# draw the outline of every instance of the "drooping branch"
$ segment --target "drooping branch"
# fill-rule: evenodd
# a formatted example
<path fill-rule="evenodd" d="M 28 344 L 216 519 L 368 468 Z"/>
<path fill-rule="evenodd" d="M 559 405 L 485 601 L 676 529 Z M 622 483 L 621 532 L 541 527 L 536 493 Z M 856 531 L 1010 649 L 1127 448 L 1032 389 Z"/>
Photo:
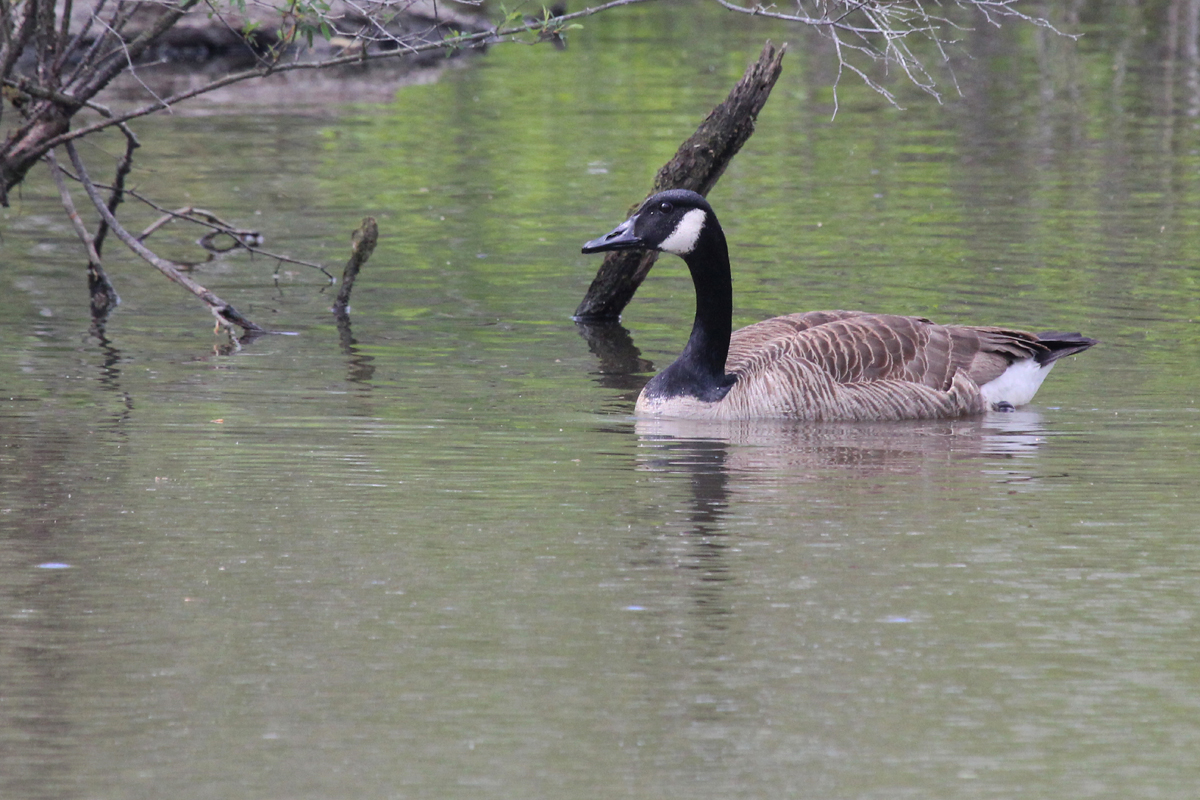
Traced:
<path fill-rule="evenodd" d="M 247 332 L 265 332 L 265 330 L 244 316 L 232 306 L 201 285 L 187 277 L 171 262 L 150 251 L 145 245 L 121 226 L 88 176 L 86 169 L 73 143 L 67 143 L 66 149 L 79 179 L 92 203 L 115 235 L 130 249 L 161 272 L 169 279 L 187 289 L 208 306 L 216 319 L 218 326 L 228 328 L 236 324 Z"/>
<path fill-rule="evenodd" d="M 710 191 L 733 158 L 754 131 L 755 122 L 782 70 L 782 59 L 787 46 L 777 49 L 767 41 L 758 60 L 751 64 L 725 100 L 712 111 L 692 136 L 681 145 L 675 155 L 658 172 L 647 196 L 666 189 L 689 189 L 705 195 Z M 617 320 L 655 262 L 656 252 L 615 251 L 607 254 L 596 276 L 574 314 L 578 322 Z"/>
<path fill-rule="evenodd" d="M 837 77 L 834 82 L 834 114 L 838 107 L 837 88 L 844 72 L 853 72 L 869 87 L 899 108 L 895 95 L 866 71 L 865 66 L 878 65 L 885 69 L 898 68 L 913 85 L 940 101 L 942 96 L 932 72 L 910 43 L 916 39 L 931 42 L 941 64 L 946 66 L 950 81 L 958 89 L 947 48 L 953 41 L 952 36 L 967 28 L 943 13 L 932 13 L 926 6 L 951 7 L 975 13 L 986 23 L 998 27 L 1003 19 L 1012 19 L 1051 30 L 1057 34 L 1077 38 L 1059 30 L 1046 18 L 1025 13 L 1017 7 L 1020 0 L 952 0 L 930 3 L 914 0 L 902 3 L 891 0 L 795 0 L 795 13 L 780 12 L 775 5 L 742 5 L 731 0 L 714 0 L 723 8 L 738 13 L 806 25 L 831 39 L 837 60 Z M 857 56 L 864 65 L 860 67 L 852 60 Z"/>
<path fill-rule="evenodd" d="M 208 253 L 208 259 L 233 249 L 243 249 L 252 254 L 312 268 L 322 273 L 332 284 L 333 276 L 321 265 L 262 250 L 257 245 L 262 243 L 262 236 L 258 231 L 236 228 L 208 211 L 192 207 L 168 211 L 124 186 L 124 178 L 131 167 L 133 149 L 140 145 L 130 131 L 126 151 L 118 165 L 116 181 L 110 187 L 90 181 L 90 185 L 99 190 L 108 190 L 110 194 L 107 203 L 109 213 L 113 218 L 122 195 L 128 194 L 164 214 L 134 238 L 144 245 L 149 236 L 174 220 L 180 220 L 211 228 L 198 242 Z M 88 279 L 93 315 L 97 319 L 105 317 L 121 301 L 102 266 L 100 252 L 100 237 L 110 229 L 107 220 L 102 216 L 95 234 L 91 234 L 76 209 L 64 179 L 69 178 L 83 184 L 79 177 L 61 166 L 52 151 L 45 156 L 60 195 L 60 200 L 76 233 L 85 246 L 88 256 Z M 227 246 L 220 246 L 214 240 L 218 237 L 228 237 L 232 242 Z M 175 269 L 187 269 L 194 264 L 171 263 Z M 359 266 L 370 253 L 368 249 L 365 254 L 356 255 Z"/>

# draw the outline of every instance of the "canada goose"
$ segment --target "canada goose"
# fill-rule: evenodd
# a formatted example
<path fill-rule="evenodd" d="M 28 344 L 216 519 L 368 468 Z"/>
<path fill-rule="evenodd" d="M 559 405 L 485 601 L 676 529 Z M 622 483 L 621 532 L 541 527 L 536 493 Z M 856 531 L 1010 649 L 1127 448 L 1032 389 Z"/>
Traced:
<path fill-rule="evenodd" d="M 650 196 L 634 215 L 608 234 L 583 245 L 582 253 L 643 248 L 678 254 L 688 266 L 696 291 L 696 313 L 690 337 L 680 357 L 646 384 L 636 403 L 636 415 L 731 420 L 775 418 L 852 421 L 945 418 L 1012 408 L 1029 402 L 1057 359 L 1090 348 L 1096 341 L 1076 333 L 1049 332 L 1038 335 L 995 327 L 943 326 L 922 318 L 849 311 L 815 311 L 771 318 L 731 333 L 732 291 L 729 257 L 724 234 L 710 205 L 698 193 L 673 189 Z"/>

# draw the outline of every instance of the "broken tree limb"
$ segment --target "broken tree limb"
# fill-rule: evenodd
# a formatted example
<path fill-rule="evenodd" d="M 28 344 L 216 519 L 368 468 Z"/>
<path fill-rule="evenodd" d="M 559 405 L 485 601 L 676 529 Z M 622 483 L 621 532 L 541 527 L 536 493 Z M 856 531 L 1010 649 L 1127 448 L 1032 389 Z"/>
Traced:
<path fill-rule="evenodd" d="M 375 370 L 371 356 L 359 352 L 352 334 L 349 313 L 349 304 L 351 292 L 356 278 L 361 267 L 371 256 L 376 246 L 378 238 L 378 229 L 376 221 L 373 217 L 365 217 L 360 226 L 352 235 L 352 253 L 344 268 L 342 283 L 332 309 L 336 320 L 342 349 L 348 358 L 348 380 L 358 383 L 370 382 Z"/>
<path fill-rule="evenodd" d="M 352 236 L 352 253 L 344 268 L 342 282 L 332 310 L 339 318 L 347 314 L 352 289 L 360 268 L 372 255 L 378 240 L 378 227 L 374 217 L 366 217 Z"/>
<path fill-rule="evenodd" d="M 65 147 L 79 179 L 92 203 L 113 233 L 130 249 L 161 272 L 169 279 L 187 289 L 207 305 L 216 319 L 218 327 L 230 328 L 235 325 L 247 332 L 265 332 L 265 330 L 244 316 L 231 305 L 222 300 L 209 290 L 187 277 L 171 262 L 154 253 L 120 225 L 90 178 L 73 142 L 66 142 Z"/>
<path fill-rule="evenodd" d="M 777 49 L 767 41 L 758 60 L 750 66 L 725 100 L 712 111 L 690 138 L 681 145 L 674 157 L 659 170 L 648 196 L 667 189 L 689 189 L 705 195 L 711 190 L 734 156 L 753 133 L 756 119 L 781 72 L 781 63 L 787 45 Z M 574 320 L 581 322 L 596 322 L 617 320 L 655 262 L 655 251 L 615 251 L 607 254 L 596 276 L 574 314 Z M 639 206 L 640 202 L 631 207 L 630 214 Z"/>

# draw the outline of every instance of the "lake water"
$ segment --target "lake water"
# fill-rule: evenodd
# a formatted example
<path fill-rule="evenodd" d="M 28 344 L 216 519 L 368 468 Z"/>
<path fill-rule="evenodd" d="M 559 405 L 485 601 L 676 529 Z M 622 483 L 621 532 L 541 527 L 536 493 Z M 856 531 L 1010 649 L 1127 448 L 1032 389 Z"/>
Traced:
<path fill-rule="evenodd" d="M 34 175 L 0 217 L 0 793 L 4 798 L 1193 798 L 1200 783 L 1200 268 L 1200 65 L 1165 50 L 1163 21 L 1130 22 L 1136 3 L 1088 20 L 1080 43 L 1041 32 L 975 32 L 945 105 L 897 84 L 903 112 L 846 78 L 832 117 L 832 64 L 813 38 L 685 5 L 626 9 L 589 21 L 565 50 L 509 45 L 410 84 L 381 69 L 331 90 L 265 107 L 230 96 L 134 124 L 143 142 L 131 184 L 168 207 L 199 206 L 265 234 L 267 249 L 339 269 L 361 217 L 379 219 L 381 244 L 359 278 L 348 331 L 327 313 L 334 292 L 309 268 L 233 254 L 196 268 L 195 277 L 262 325 L 297 335 L 263 337 L 232 354 L 200 303 L 109 243 L 109 272 L 124 301 L 101 332 L 90 329 L 83 258 L 45 172 Z M 630 417 L 636 390 L 682 348 L 692 313 L 691 285 L 679 260 L 662 258 L 615 330 L 577 327 L 569 318 L 599 264 L 578 247 L 611 228 L 769 38 L 794 43 L 757 132 L 710 195 L 732 244 L 737 325 L 805 308 L 864 308 L 969 323 L 1084 331 L 1102 344 L 1058 366 L 1030 408 L 976 419 L 884 425 L 650 425 Z M 195 234 L 179 229 L 152 238 L 166 256 L 196 258 Z M 82 149 L 98 177 L 121 145 L 114 138 Z M 158 215 L 131 203 L 121 212 L 136 231 Z"/>

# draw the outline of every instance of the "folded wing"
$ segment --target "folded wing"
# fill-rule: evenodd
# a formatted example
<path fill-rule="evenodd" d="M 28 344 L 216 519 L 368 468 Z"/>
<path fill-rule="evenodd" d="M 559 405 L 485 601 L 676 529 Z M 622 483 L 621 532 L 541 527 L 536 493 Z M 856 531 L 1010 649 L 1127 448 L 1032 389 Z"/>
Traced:
<path fill-rule="evenodd" d="M 733 332 L 726 369 L 740 377 L 725 401 L 730 417 L 761 415 L 765 404 L 775 415 L 815 420 L 830 419 L 850 420 L 949 417 L 981 412 L 986 404 L 978 388 L 1000 376 L 1014 362 L 1030 359 L 1047 364 L 1059 355 L 1030 333 L 993 327 L 943 326 L 921 318 L 848 311 L 816 311 L 773 318 Z"/>

